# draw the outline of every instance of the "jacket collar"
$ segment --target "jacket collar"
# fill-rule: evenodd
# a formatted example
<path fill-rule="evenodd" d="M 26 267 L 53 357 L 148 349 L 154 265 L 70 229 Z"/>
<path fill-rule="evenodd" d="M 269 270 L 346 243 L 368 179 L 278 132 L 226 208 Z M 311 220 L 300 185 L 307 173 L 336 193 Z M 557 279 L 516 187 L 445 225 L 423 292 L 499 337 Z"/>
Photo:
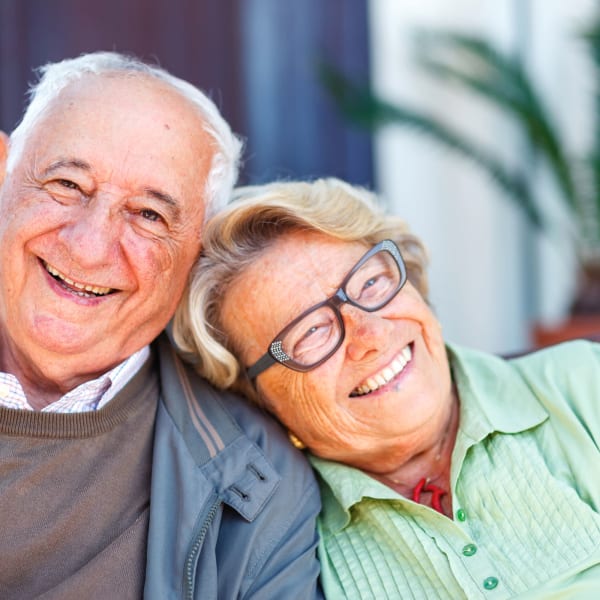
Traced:
<path fill-rule="evenodd" d="M 228 398 L 233 399 L 233 395 L 215 389 L 180 360 L 166 335 L 162 334 L 155 343 L 160 362 L 161 397 L 173 423 L 182 436 L 188 452 L 207 480 L 211 483 L 219 497 L 249 521 L 253 520 L 278 486 L 280 477 L 259 447 L 249 439 L 232 417 L 224 405 Z"/>

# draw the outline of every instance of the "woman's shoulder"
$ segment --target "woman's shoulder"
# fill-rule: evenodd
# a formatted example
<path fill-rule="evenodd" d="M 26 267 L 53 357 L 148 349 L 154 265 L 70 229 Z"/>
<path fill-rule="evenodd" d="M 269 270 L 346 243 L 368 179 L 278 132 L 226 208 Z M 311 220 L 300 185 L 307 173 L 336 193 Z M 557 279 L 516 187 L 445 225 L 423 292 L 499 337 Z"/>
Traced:
<path fill-rule="evenodd" d="M 576 339 L 539 349 L 516 356 L 509 359 L 517 365 L 522 366 L 535 366 L 550 363 L 555 363 L 566 366 L 573 366 L 583 363 L 595 363 L 600 361 L 600 343 L 583 339 Z"/>
<path fill-rule="evenodd" d="M 510 359 L 509 362 L 526 380 L 544 382 L 549 386 L 566 386 L 573 391 L 579 390 L 589 396 L 600 384 L 600 344 L 585 340 L 573 340 L 531 352 L 516 358 Z"/>
<path fill-rule="evenodd" d="M 475 369 L 482 371 L 487 371 L 506 376 L 517 371 L 523 376 L 527 378 L 537 377 L 551 379 L 562 374 L 569 377 L 585 375 L 600 380 L 600 347 L 600 343 L 579 339 L 543 348 L 506 356 L 492 354 L 451 344 L 448 348 L 451 364 L 463 366 L 468 370 Z"/>
<path fill-rule="evenodd" d="M 510 363 L 550 415 L 565 421 L 576 420 L 600 439 L 600 344 L 584 340 L 577 340 L 560 344 L 533 352 L 510 361 Z"/>
<path fill-rule="evenodd" d="M 454 346 L 449 347 L 452 367 L 460 385 L 479 396 L 492 396 L 504 394 L 523 406 L 527 403 L 535 402 L 551 414 L 572 415 L 582 422 L 597 423 L 600 430 L 600 344 L 584 340 L 576 340 L 508 358 Z"/>

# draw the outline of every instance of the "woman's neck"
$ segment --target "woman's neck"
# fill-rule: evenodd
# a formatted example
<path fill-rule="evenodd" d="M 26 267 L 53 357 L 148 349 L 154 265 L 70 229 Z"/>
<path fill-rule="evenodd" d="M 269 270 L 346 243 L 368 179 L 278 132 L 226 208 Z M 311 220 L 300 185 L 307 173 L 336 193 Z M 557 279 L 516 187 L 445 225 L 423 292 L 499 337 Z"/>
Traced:
<path fill-rule="evenodd" d="M 427 450 L 414 456 L 393 471 L 386 473 L 371 473 L 372 476 L 402 495 L 419 503 L 430 506 L 448 516 L 451 516 L 451 493 L 450 484 L 451 458 L 457 434 L 459 418 L 459 406 L 458 397 L 455 389 L 453 389 L 453 399 L 449 416 L 446 424 L 438 440 Z"/>

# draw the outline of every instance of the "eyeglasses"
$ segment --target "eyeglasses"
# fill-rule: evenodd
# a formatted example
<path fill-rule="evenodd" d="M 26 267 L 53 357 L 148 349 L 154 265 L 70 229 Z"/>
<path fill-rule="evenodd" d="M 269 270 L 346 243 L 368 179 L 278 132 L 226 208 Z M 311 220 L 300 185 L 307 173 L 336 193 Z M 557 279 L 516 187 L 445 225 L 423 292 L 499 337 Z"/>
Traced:
<path fill-rule="evenodd" d="M 267 352 L 254 364 L 247 369 L 247 376 L 252 379 L 274 364 L 279 363 L 293 370 L 304 372 L 314 369 L 330 358 L 342 344 L 345 336 L 344 322 L 340 310 L 342 304 L 347 303 L 367 312 L 375 312 L 389 303 L 403 287 L 406 281 L 406 268 L 400 252 L 395 243 L 390 240 L 383 240 L 371 248 L 348 273 L 334 295 L 308 309 L 286 326 L 272 341 Z"/>

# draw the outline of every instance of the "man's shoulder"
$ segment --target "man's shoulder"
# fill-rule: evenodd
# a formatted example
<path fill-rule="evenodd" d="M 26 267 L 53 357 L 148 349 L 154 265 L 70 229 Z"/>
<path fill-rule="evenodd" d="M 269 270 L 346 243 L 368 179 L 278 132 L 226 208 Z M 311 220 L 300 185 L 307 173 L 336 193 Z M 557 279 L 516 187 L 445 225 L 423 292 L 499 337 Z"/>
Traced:
<path fill-rule="evenodd" d="M 189 522 L 196 522 L 200 508 L 221 506 L 218 519 L 204 521 L 207 532 L 198 560 L 198 595 L 215 596 L 212 585 L 218 585 L 224 597 L 248 596 L 314 598 L 318 567 L 315 555 L 317 539 L 315 521 L 321 505 L 317 483 L 305 457 L 290 444 L 282 428 L 270 416 L 237 395 L 215 389 L 177 356 L 167 339 L 154 346 L 158 361 L 161 400 L 156 424 L 152 486 L 150 541 L 152 573 L 164 568 L 165 552 L 173 538 L 164 539 L 176 531 L 185 541 L 184 548 L 190 548 L 189 533 L 182 528 L 183 518 L 175 525 L 169 520 L 175 506 L 179 514 L 193 515 Z M 215 572 L 214 556 L 219 557 Z"/>
<path fill-rule="evenodd" d="M 211 454 L 211 443 L 217 451 L 243 437 L 259 448 L 274 465 L 279 472 L 291 467 L 299 474 L 297 470 L 309 472 L 311 468 L 302 453 L 292 447 L 282 426 L 268 413 L 237 394 L 215 388 L 178 356 L 169 341 L 164 338 L 157 347 L 160 367 L 161 397 L 177 427 L 187 438 L 197 434 L 207 445 Z"/>

